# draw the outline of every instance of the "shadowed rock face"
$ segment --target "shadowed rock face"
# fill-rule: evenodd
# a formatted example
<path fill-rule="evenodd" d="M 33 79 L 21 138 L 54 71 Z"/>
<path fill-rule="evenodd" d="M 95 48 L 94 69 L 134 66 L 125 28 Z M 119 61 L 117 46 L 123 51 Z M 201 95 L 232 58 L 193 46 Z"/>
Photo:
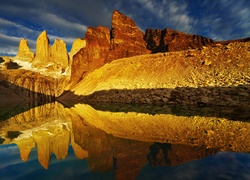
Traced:
<path fill-rule="evenodd" d="M 28 42 L 26 39 L 23 39 L 20 41 L 18 53 L 14 58 L 15 59 L 17 59 L 25 61 L 30 61 L 28 62 L 32 61 L 32 60 L 35 56 L 33 52 L 31 51 L 29 47 Z"/>
<path fill-rule="evenodd" d="M 147 29 L 144 38 L 147 43 L 147 48 L 153 52 L 153 53 L 162 52 L 173 51 L 177 51 L 191 49 L 200 48 L 203 46 L 210 46 L 215 44 L 215 41 L 211 40 L 211 39 L 200 36 L 199 35 L 187 34 L 177 31 L 169 29 L 165 28 L 167 29 L 162 30 L 158 29 Z"/>

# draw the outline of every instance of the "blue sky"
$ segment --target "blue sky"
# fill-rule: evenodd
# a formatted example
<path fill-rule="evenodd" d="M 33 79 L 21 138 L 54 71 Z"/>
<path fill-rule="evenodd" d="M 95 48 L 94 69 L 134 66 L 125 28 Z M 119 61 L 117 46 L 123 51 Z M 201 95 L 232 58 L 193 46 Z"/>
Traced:
<path fill-rule="evenodd" d="M 111 27 L 111 16 L 114 8 L 132 18 L 140 29 L 144 31 L 147 28 L 158 28 L 160 29 L 169 28 L 188 33 L 201 35 L 216 40 L 224 40 L 250 37 L 250 0 L 104 0 L 41 0 L 37 1 L 31 0 L 0 0 L 0 55 L 16 55 L 19 43 L 22 38 L 28 39 L 30 47 L 35 53 L 35 45 L 37 36 L 44 30 L 48 32 L 51 45 L 55 38 L 64 39 L 67 45 L 69 51 L 73 42 L 77 38 L 83 38 L 88 26 L 96 26 L 101 25 Z"/>

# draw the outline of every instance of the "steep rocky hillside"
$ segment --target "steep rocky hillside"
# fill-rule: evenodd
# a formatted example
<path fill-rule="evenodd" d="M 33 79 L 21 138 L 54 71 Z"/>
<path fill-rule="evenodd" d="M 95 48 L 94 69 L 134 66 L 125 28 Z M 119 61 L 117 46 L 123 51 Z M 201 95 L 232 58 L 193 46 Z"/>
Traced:
<path fill-rule="evenodd" d="M 95 93 L 89 97 L 89 100 L 96 101 L 125 102 L 138 102 L 151 103 L 155 102 L 173 103 L 173 101 L 180 103 L 210 103 L 215 104 L 220 100 L 219 105 L 225 102 L 225 105 L 236 102 L 249 105 L 250 89 L 249 85 L 250 81 L 250 42 L 236 42 L 226 45 L 222 45 L 218 44 L 214 47 L 204 47 L 199 49 L 137 56 L 114 61 L 89 74 L 72 90 L 75 95 L 89 95 Z M 237 99 L 229 99 L 235 97 Z"/>
<path fill-rule="evenodd" d="M 104 27 L 96 27 L 98 28 L 89 27 L 85 35 L 84 40 L 86 42 L 86 46 L 79 50 L 79 51 L 73 58 L 70 84 L 67 89 L 70 89 L 76 84 L 82 80 L 88 73 L 102 66 L 107 63 L 112 62 L 113 60 L 145 54 L 149 54 L 153 53 L 162 52 L 176 51 L 189 49 L 200 48 L 203 46 L 211 46 L 215 44 L 213 40 L 197 35 L 186 34 L 181 32 L 168 29 L 161 30 L 157 29 L 147 29 L 145 33 L 140 30 L 132 19 L 121 13 L 117 11 L 114 11 L 112 17 L 112 25 L 111 29 Z"/>

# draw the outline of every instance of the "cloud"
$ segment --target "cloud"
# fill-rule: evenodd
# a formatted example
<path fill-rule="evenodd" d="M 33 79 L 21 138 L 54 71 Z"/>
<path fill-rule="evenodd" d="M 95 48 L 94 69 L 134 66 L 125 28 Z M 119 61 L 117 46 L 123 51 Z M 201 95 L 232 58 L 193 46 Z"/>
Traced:
<path fill-rule="evenodd" d="M 52 42 L 56 38 L 62 39 L 67 43 L 68 51 L 75 38 L 83 38 L 88 25 L 94 26 L 103 25 L 110 27 L 110 21 L 113 7 L 108 3 L 98 0 L 91 1 L 83 0 L 73 0 L 75 1 L 63 0 L 59 1 L 55 0 L 47 0 L 39 1 L 35 3 L 30 0 L 19 0 L 17 1 L 13 0 L 3 1 L 1 0 L 0 13 L 0 27 L 1 25 L 0 33 L 6 35 L 10 41 L 8 43 L 6 38 L 5 44 L 0 41 L 0 49 L 6 53 L 10 52 L 6 46 L 10 47 L 9 43 L 13 44 L 15 37 L 23 37 L 35 41 L 36 39 L 43 30 L 47 31 Z M 117 1 L 115 0 L 111 0 L 108 2 L 114 2 L 114 6 Z M 34 43 L 31 48 L 35 49 Z M 18 43 L 16 43 L 16 50 L 18 46 Z"/>
<path fill-rule="evenodd" d="M 249 32 L 250 24 L 250 18 L 249 20 L 250 14 L 250 1 L 244 0 L 237 0 L 239 1 L 230 0 L 210 1 L 206 0 L 203 4 L 203 8 L 207 8 L 204 14 L 207 15 L 203 17 L 201 21 L 204 31 L 206 31 L 208 36 L 216 40 L 221 40 L 234 39 L 248 37 L 250 36 L 250 30 Z M 210 12 L 215 12 L 213 13 Z"/>
<path fill-rule="evenodd" d="M 57 15 L 50 13 L 39 13 L 38 18 L 40 23 L 41 22 L 42 24 L 46 24 L 46 27 L 55 31 L 56 32 L 51 32 L 54 34 L 59 31 L 63 31 L 59 34 L 63 35 L 67 33 L 67 34 L 73 36 L 71 35 L 78 34 L 82 34 L 83 37 L 83 33 L 86 32 L 87 28 L 88 27 L 79 23 L 69 21 L 60 17 Z"/>
<path fill-rule="evenodd" d="M 112 11 L 116 9 L 132 18 L 140 29 L 144 30 L 147 28 L 158 28 L 160 29 L 169 28 L 189 33 L 202 35 L 217 40 L 221 40 L 241 38 L 250 36 L 250 1 L 246 0 L 219 0 L 215 1 L 207 0 L 199 0 L 195 1 L 185 0 L 125 0 L 127 1 L 111 0 L 106 1 L 100 0 L 72 0 L 46 0 L 34 2 L 33 0 L 9 0 L 7 1 L 1 0 L 0 13 L 0 33 L 6 36 L 4 42 L 0 42 L 0 48 L 2 52 L 7 47 L 14 46 L 16 40 L 15 37 L 19 38 L 23 37 L 35 42 L 39 34 L 44 30 L 48 32 L 51 42 L 57 37 L 66 41 L 69 50 L 75 38 L 83 38 L 88 26 L 103 26 L 110 27 Z M 31 48 L 35 49 L 35 43 L 31 42 Z"/>
<path fill-rule="evenodd" d="M 0 55 L 9 56 L 13 56 L 17 54 L 18 49 L 18 45 L 20 41 L 22 38 L 8 36 L 4 34 L 1 34 L 0 32 L 0 40 L 1 38 L 0 45 Z"/>
<path fill-rule="evenodd" d="M 160 1 L 148 0 L 138 0 L 138 2 L 145 12 L 144 16 L 146 17 L 151 15 L 148 15 L 147 11 L 152 15 L 155 17 L 151 20 L 152 24 L 153 22 L 157 22 L 160 26 L 162 29 L 167 27 L 188 33 L 192 32 L 192 28 L 195 21 L 189 14 L 188 9 L 188 5 L 187 1 L 182 1 L 182 3 L 181 3 L 177 1 L 164 0 Z"/>

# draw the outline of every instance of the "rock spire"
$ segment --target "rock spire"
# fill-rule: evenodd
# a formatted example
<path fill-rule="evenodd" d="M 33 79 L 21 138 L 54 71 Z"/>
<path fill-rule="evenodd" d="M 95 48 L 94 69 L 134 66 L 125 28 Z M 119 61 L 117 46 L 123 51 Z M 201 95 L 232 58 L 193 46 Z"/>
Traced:
<path fill-rule="evenodd" d="M 32 66 L 35 67 L 41 68 L 49 63 L 50 49 L 50 43 L 47 34 L 48 33 L 44 30 L 38 37 L 37 39 L 36 46 L 36 55 L 33 61 L 32 62 Z"/>
<path fill-rule="evenodd" d="M 35 56 L 33 52 L 30 49 L 28 44 L 28 40 L 26 39 L 21 39 L 20 44 L 19 42 L 19 47 L 18 54 L 13 58 L 16 59 L 24 61 L 30 61 L 28 62 L 32 61 Z"/>

